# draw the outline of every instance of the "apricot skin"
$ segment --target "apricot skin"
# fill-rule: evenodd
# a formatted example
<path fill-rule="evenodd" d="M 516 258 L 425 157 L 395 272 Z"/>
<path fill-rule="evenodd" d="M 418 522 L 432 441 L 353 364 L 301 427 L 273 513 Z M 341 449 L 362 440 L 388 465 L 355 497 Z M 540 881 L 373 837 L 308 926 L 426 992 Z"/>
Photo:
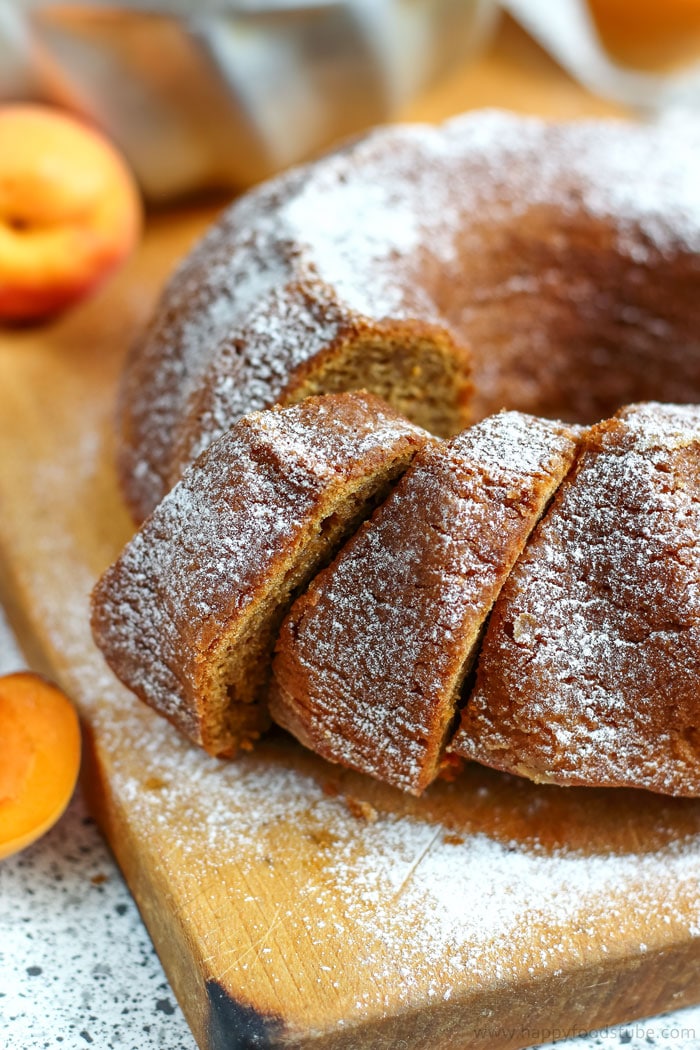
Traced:
<path fill-rule="evenodd" d="M 39 675 L 28 671 L 0 677 L 0 860 L 20 850 L 36 840 L 56 822 L 65 809 L 73 793 L 80 765 L 80 731 L 77 712 L 63 692 Z"/>
<path fill-rule="evenodd" d="M 38 320 L 63 310 L 91 293 L 127 258 L 140 237 L 142 211 L 138 190 L 129 169 L 114 147 L 96 130 L 55 109 L 31 104 L 0 105 L 0 319 L 12 323 Z"/>

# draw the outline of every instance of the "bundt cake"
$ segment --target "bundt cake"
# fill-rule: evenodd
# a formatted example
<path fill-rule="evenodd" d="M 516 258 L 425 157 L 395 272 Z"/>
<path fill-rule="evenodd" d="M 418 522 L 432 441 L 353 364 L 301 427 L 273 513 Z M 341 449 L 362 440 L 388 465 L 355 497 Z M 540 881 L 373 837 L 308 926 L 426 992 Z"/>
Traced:
<path fill-rule="evenodd" d="M 127 359 L 120 390 L 119 476 L 127 502 L 138 521 L 154 513 L 95 591 L 94 635 L 122 680 L 213 754 L 229 754 L 248 745 L 266 726 L 269 659 L 283 614 L 301 594 L 281 639 L 271 703 L 278 719 L 323 753 L 418 793 L 436 774 L 458 702 L 465 710 L 450 752 L 546 782 L 637 786 L 700 796 L 697 607 L 697 449 L 700 408 L 639 404 L 590 429 L 546 516 L 527 537 L 574 456 L 574 431 L 512 411 L 590 424 L 630 400 L 700 401 L 700 127 L 587 122 L 559 126 L 496 112 L 455 118 L 442 126 L 388 127 L 263 185 L 235 202 L 175 273 L 143 339 Z M 304 596 L 304 590 L 417 456 L 416 465 L 386 503 Z M 473 691 L 469 670 L 494 599 Z M 425 431 L 445 439 L 480 419 L 484 424 L 445 445 Z M 371 395 L 340 396 L 361 387 L 388 399 L 391 410 Z M 515 442 L 508 453 L 501 438 L 510 428 Z"/>
<path fill-rule="evenodd" d="M 509 577 L 494 608 L 479 659 L 477 679 L 452 749 L 455 753 L 539 781 L 559 784 L 644 787 L 662 793 L 700 796 L 700 408 L 653 404 L 632 405 L 586 433 L 575 469 L 566 480 Z"/>
<path fill-rule="evenodd" d="M 279 635 L 269 707 L 274 720 L 319 754 L 419 795 L 435 777 L 457 713 L 461 691 L 475 656 L 484 621 L 527 538 L 571 464 L 576 448 L 576 436 L 569 427 L 515 412 L 504 412 L 480 423 L 449 442 L 424 447 L 391 495 L 295 603 Z"/>
<path fill-rule="evenodd" d="M 173 276 L 142 343 L 135 347 L 125 368 L 120 397 L 120 476 L 128 502 L 138 520 L 150 512 L 196 455 L 246 412 L 324 392 L 365 387 L 385 397 L 400 411 L 435 434 L 446 436 L 503 407 L 581 422 L 593 422 L 634 400 L 700 401 L 700 137 L 696 128 L 589 122 L 560 125 L 499 113 L 476 113 L 453 119 L 440 127 L 411 125 L 382 128 L 333 154 L 270 181 L 235 202 Z"/>
<path fill-rule="evenodd" d="M 126 685 L 212 754 L 230 755 L 256 738 L 268 723 L 266 708 L 261 702 L 278 627 L 293 598 L 383 498 L 419 449 L 433 438 L 398 415 L 374 395 L 355 392 L 307 399 L 297 406 L 251 414 L 211 445 L 166 497 L 99 582 L 93 594 L 92 633 L 117 675 Z"/>

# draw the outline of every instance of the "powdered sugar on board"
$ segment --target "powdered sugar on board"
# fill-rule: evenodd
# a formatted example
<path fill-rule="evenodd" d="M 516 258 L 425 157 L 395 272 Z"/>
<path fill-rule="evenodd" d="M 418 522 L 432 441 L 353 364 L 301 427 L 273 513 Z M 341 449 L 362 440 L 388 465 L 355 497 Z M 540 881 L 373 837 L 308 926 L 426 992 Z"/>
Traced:
<path fill-rule="evenodd" d="M 607 799 L 569 792 L 570 812 L 560 791 L 531 787 L 478 769 L 453 785 L 438 785 L 437 796 L 452 802 L 453 821 L 435 820 L 433 800 L 406 801 L 355 776 L 336 781 L 337 771 L 282 740 L 232 764 L 212 761 L 178 740 L 171 729 L 145 712 L 132 711 L 118 721 L 99 716 L 99 738 L 109 757 L 111 785 L 141 837 L 170 839 L 193 894 L 232 865 L 250 886 L 260 885 L 261 872 L 285 880 L 285 899 L 297 902 L 280 916 L 287 937 L 312 940 L 315 960 L 330 967 L 327 981 L 337 988 L 342 984 L 332 972 L 339 938 L 352 945 L 358 965 L 367 971 L 356 1009 L 360 1014 L 371 1002 L 379 1007 L 398 976 L 404 974 L 401 996 L 409 1003 L 422 992 L 447 999 L 461 990 L 569 967 L 591 953 L 616 953 L 632 939 L 639 955 L 655 948 L 661 939 L 700 937 L 700 811 L 697 806 L 642 797 L 649 816 L 640 820 L 638 799 L 620 795 L 609 804 L 628 825 L 615 831 L 610 820 L 582 846 L 582 819 L 585 808 L 598 820 Z M 263 936 L 271 918 L 254 895 L 236 901 L 244 925 Z M 269 950 L 240 960 L 242 972 L 261 961 L 273 970 L 284 963 L 269 937 Z M 570 820 L 569 843 L 551 841 L 550 821 L 554 814 Z M 369 799 L 368 821 L 347 800 Z M 622 844 L 627 833 L 643 835 L 630 849 Z M 141 769 L 135 776 L 133 753 L 139 753 Z M 218 929 L 211 936 L 227 939 L 231 932 Z"/>

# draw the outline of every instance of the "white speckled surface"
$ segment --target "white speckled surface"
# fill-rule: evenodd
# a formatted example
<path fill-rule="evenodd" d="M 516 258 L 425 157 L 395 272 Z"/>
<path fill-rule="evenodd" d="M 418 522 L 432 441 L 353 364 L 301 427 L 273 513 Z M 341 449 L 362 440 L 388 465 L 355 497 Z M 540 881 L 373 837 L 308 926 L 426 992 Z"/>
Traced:
<path fill-rule="evenodd" d="M 78 791 L 64 816 L 50 832 L 26 851 L 0 863 L 0 1049 L 14 1050 L 85 1050 L 90 1046 L 104 1050 L 195 1050 L 195 1042 L 167 981 L 134 902 L 108 848 L 87 811 L 83 797 Z M 25 665 L 10 636 L 0 610 L 0 673 L 8 673 Z"/>
<path fill-rule="evenodd" d="M 195 1050 L 195 1043 L 167 981 L 134 902 L 111 855 L 78 793 L 63 818 L 46 836 L 23 853 L 0 862 L 0 1050 L 83 1050 L 91 1046 L 103 1050 Z M 653 1019 L 612 1027 L 586 1037 L 556 1043 L 557 1050 L 698 1050 L 700 1046 L 700 1006 Z M 0 612 L 0 674 L 25 665 Z M 552 1037 L 557 1033 L 531 1032 L 533 1040 Z"/>

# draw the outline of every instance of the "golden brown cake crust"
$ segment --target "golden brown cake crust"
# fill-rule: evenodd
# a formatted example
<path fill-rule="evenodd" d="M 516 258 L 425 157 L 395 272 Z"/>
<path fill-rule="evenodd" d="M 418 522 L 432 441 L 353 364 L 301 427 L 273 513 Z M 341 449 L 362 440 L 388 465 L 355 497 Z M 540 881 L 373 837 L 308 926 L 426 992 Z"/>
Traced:
<path fill-rule="evenodd" d="M 354 531 L 395 476 L 405 470 L 414 454 L 431 438 L 372 395 L 359 393 L 310 398 L 297 406 L 250 414 L 210 447 L 166 497 L 99 582 L 93 594 L 93 634 L 111 666 L 126 685 L 211 753 L 230 753 L 254 740 L 267 725 L 267 714 L 261 699 L 277 626 L 292 599 L 289 588 L 302 587 L 319 567 L 331 558 L 347 531 Z"/>
<path fill-rule="evenodd" d="M 435 778 L 448 732 L 453 724 L 461 689 L 476 651 L 482 626 L 503 583 L 541 513 L 572 462 L 577 438 L 567 426 L 508 411 L 484 421 L 449 442 L 427 447 L 417 457 L 391 496 L 295 603 L 281 631 L 276 652 L 270 702 L 272 718 L 321 755 L 418 794 Z"/>
<path fill-rule="evenodd" d="M 629 407 L 587 432 L 580 457 L 507 581 L 494 608 L 479 661 L 477 681 L 453 747 L 456 753 L 539 781 L 563 784 L 642 787 L 663 793 L 700 795 L 700 408 L 649 403 Z"/>
<path fill-rule="evenodd" d="M 142 520 L 200 451 L 244 413 L 322 390 L 364 386 L 388 395 L 399 409 L 443 436 L 504 407 L 590 423 L 632 400 L 700 401 L 700 144 L 693 129 L 596 122 L 560 125 L 489 111 L 456 118 L 439 127 L 408 125 L 380 129 L 341 151 L 270 181 L 235 202 L 181 266 L 165 293 L 147 335 L 130 357 L 122 382 L 120 476 L 130 508 Z M 360 358 L 346 364 L 353 346 Z M 469 371 L 476 392 L 470 401 Z"/>

